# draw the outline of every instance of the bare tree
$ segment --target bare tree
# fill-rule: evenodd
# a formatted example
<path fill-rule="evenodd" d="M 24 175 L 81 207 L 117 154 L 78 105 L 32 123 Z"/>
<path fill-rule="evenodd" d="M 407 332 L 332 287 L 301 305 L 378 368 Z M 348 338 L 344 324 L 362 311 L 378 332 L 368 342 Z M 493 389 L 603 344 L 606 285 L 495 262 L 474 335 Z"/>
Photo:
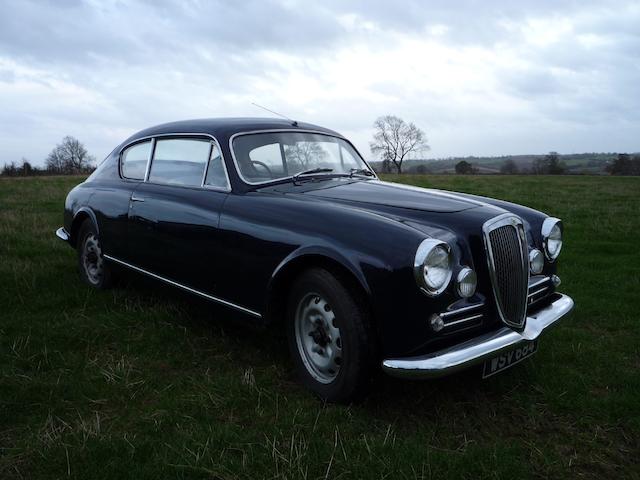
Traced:
<path fill-rule="evenodd" d="M 285 146 L 285 156 L 296 162 L 300 165 L 302 170 L 308 169 L 310 165 L 318 165 L 326 158 L 327 154 L 325 150 L 316 142 L 296 142 L 295 145 L 289 145 Z"/>
<path fill-rule="evenodd" d="M 380 155 L 384 166 L 385 162 L 394 164 L 398 174 L 402 173 L 402 164 L 405 159 L 418 152 L 425 151 L 429 149 L 426 138 L 425 133 L 414 124 L 406 122 L 400 118 L 392 115 L 387 115 L 378 118 L 374 123 L 375 132 L 373 140 L 370 144 L 371 152 L 376 155 Z"/>
<path fill-rule="evenodd" d="M 91 169 L 91 165 L 95 160 L 93 156 L 89 155 L 88 151 L 80 141 L 71 136 L 66 136 L 50 153 L 46 160 L 46 167 L 50 172 L 64 174 L 84 173 Z"/>

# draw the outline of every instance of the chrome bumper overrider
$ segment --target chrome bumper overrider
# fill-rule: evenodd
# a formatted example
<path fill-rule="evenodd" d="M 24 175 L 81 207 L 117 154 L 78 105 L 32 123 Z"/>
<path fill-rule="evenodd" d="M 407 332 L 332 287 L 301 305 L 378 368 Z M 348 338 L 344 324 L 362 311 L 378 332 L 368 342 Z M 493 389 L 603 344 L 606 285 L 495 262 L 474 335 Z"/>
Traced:
<path fill-rule="evenodd" d="M 65 227 L 60 227 L 55 232 L 57 237 L 62 240 L 68 242 L 70 237 L 64 228 Z"/>
<path fill-rule="evenodd" d="M 386 373 L 396 377 L 424 379 L 441 377 L 458 371 L 479 363 L 517 345 L 522 342 L 534 340 L 539 337 L 546 328 L 552 325 L 569 312 L 574 306 L 573 300 L 566 295 L 558 294 L 558 298 L 548 306 L 527 317 L 525 329 L 520 333 L 508 327 L 504 327 L 497 331 L 486 334 L 445 349 L 420 356 L 407 358 L 387 359 L 382 362 L 383 369 Z"/>

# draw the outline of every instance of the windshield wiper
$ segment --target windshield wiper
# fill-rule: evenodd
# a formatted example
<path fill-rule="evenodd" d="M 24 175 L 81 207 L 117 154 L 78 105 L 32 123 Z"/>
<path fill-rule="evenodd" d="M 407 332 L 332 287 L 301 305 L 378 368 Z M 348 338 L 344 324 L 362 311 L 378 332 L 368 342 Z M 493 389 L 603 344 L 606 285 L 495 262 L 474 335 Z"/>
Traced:
<path fill-rule="evenodd" d="M 375 176 L 374 175 L 374 173 L 367 169 L 363 168 L 360 169 L 356 168 L 351 168 L 350 171 L 349 176 L 352 177 L 355 175 L 363 175 L 369 177 Z"/>
<path fill-rule="evenodd" d="M 305 170 L 297 173 L 292 176 L 292 180 L 296 183 L 298 179 L 302 176 L 315 174 L 320 173 L 329 173 L 333 172 L 333 168 L 315 168 L 313 169 Z"/>

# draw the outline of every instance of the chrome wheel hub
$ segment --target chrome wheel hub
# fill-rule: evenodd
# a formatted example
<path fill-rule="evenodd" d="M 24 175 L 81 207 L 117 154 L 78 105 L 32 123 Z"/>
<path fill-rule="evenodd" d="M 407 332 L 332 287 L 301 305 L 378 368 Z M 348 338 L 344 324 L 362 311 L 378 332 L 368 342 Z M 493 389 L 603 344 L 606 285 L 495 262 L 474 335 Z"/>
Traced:
<path fill-rule="evenodd" d="M 92 233 L 85 238 L 85 241 L 83 247 L 83 253 L 82 255 L 83 265 L 87 279 L 93 284 L 98 284 L 103 276 L 103 261 L 102 254 L 99 242 L 96 236 Z"/>
<path fill-rule="evenodd" d="M 309 373 L 318 381 L 322 383 L 330 383 L 338 374 L 342 360 L 342 341 L 339 329 L 336 324 L 334 312 L 324 298 L 317 294 L 311 293 L 303 297 L 297 307 L 295 315 L 295 334 L 297 346 L 301 357 Z"/>

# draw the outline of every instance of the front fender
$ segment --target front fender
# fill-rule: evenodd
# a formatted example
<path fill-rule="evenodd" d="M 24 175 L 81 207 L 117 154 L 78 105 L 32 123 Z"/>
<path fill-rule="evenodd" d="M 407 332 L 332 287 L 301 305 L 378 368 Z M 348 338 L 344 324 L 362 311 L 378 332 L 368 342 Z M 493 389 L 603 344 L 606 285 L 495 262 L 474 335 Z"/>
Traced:
<path fill-rule="evenodd" d="M 270 278 L 268 290 L 270 290 L 277 278 L 290 266 L 300 260 L 315 257 L 327 258 L 337 263 L 350 272 L 357 280 L 359 284 L 368 296 L 372 293 L 366 278 L 366 277 L 358 263 L 354 262 L 346 256 L 337 250 L 326 246 L 314 245 L 312 246 L 304 246 L 297 249 L 290 253 L 275 269 Z"/>

